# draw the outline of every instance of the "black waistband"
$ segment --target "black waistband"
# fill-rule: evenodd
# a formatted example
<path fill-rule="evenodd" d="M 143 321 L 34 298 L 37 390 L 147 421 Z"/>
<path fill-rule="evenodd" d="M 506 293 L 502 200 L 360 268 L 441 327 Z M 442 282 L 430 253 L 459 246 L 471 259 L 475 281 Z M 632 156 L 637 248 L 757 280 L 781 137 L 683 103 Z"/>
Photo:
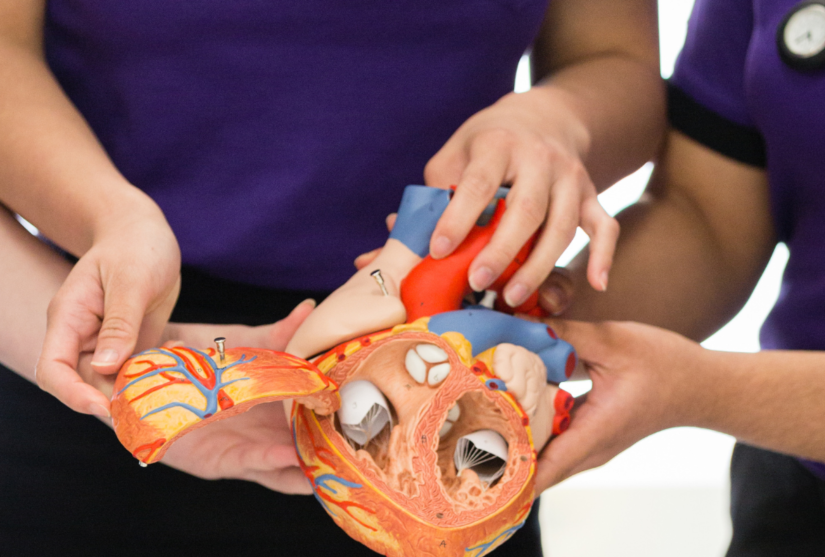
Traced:
<path fill-rule="evenodd" d="M 253 325 L 267 324 L 285 317 L 297 304 L 310 297 L 320 302 L 329 292 L 272 289 L 216 278 L 191 267 L 183 266 L 182 271 L 182 286 L 180 295 L 172 317 L 173 322 L 198 322 L 222 324 L 235 323 Z"/>

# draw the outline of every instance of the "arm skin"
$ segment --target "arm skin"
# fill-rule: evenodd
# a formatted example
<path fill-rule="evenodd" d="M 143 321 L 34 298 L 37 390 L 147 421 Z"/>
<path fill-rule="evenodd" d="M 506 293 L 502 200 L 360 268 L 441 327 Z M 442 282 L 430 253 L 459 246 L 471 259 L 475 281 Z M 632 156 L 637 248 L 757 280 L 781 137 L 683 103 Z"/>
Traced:
<path fill-rule="evenodd" d="M 825 373 L 825 352 L 765 351 L 750 355 L 706 350 L 679 334 L 639 323 L 554 321 L 557 332 L 575 346 L 594 384 L 567 433 L 551 444 L 541 457 L 539 481 L 542 490 L 578 472 L 603 464 L 647 435 L 674 426 L 696 426 L 723 432 L 755 446 L 825 462 Z M 738 311 L 749 296 L 775 245 L 765 172 L 728 159 L 672 131 L 662 161 L 643 200 L 620 215 L 625 232 L 618 246 L 611 292 L 595 295 L 583 286 L 582 269 L 573 265 L 572 282 L 579 285 L 574 305 L 564 315 L 595 321 L 606 319 L 638 320 L 673 329 L 696 340 L 706 337 Z"/>
<path fill-rule="evenodd" d="M 825 353 L 802 351 L 766 351 L 750 354 L 711 351 L 675 333 L 651 326 L 625 322 L 589 323 L 557 320 L 552 323 L 559 335 L 574 344 L 593 381 L 593 388 L 575 414 L 568 431 L 550 443 L 540 456 L 536 489 L 543 490 L 574 474 L 603 464 L 644 437 L 671 427 L 692 426 L 710 429 L 731 435 L 744 442 L 771 450 L 825 462 L 825 407 L 822 403 L 825 392 Z"/>
<path fill-rule="evenodd" d="M 602 0 L 562 0 L 550 3 L 541 31 L 532 51 L 533 76 L 537 82 L 535 86 L 572 113 L 585 132 L 584 141 L 580 146 L 583 163 L 597 190 L 601 192 L 648 161 L 660 146 L 665 128 L 665 100 L 659 65 L 657 3 L 644 0 L 613 2 Z"/>
<path fill-rule="evenodd" d="M 529 237 L 541 227 L 539 241 L 527 263 L 510 279 L 503 298 L 515 308 L 546 278 L 580 224 L 593 240 L 588 277 L 590 284 L 598 290 L 605 290 L 618 228 L 596 201 L 597 190 L 604 189 L 654 156 L 664 129 L 664 90 L 659 74 L 656 3 L 648 0 L 554 0 L 550 5 L 533 51 L 535 85 L 529 92 L 509 94 L 490 107 L 471 117 L 430 161 L 424 171 L 427 185 L 445 188 L 457 183 L 456 193 L 432 237 L 430 252 L 436 258 L 446 256 L 460 243 L 501 184 L 512 184 L 505 219 L 487 248 L 478 255 L 468 273 L 474 290 L 483 290 L 499 276 Z"/>
<path fill-rule="evenodd" d="M 47 332 L 38 364 L 37 383 L 77 412 L 108 415 L 109 399 L 81 379 L 76 371 L 81 352 L 93 352 L 92 364 L 100 374 L 113 374 L 136 348 L 141 349 L 157 342 L 174 305 L 179 287 L 180 254 L 175 237 L 157 205 L 118 172 L 78 111 L 66 97 L 44 61 L 43 40 L 44 0 L 0 0 L 0 191 L 0 202 L 33 223 L 41 232 L 80 259 L 48 306 Z M 148 344 L 136 346 L 139 334 Z"/>
<path fill-rule="evenodd" d="M 222 421 L 188 435 L 164 456 L 163 463 L 198 477 L 209 479 L 232 478 L 257 482 L 268 488 L 287 493 L 310 493 L 309 484 L 298 466 L 289 426 L 281 404 L 265 404 L 232 419 Z M 0 292 L 14 292 L 15 296 L 7 296 L 0 308 L 0 362 L 29 381 L 35 382 L 35 366 L 46 331 L 46 312 L 49 302 L 71 271 L 71 265 L 54 251 L 27 232 L 6 208 L 0 207 Z M 168 341 L 174 339 L 192 346 L 210 346 L 215 336 L 226 336 L 228 346 L 257 346 L 282 351 L 293 333 L 314 307 L 314 301 L 300 303 L 287 318 L 272 325 L 253 327 L 237 325 L 216 325 L 171 323 L 166 326 L 161 340 Z M 90 366 L 91 352 L 85 352 L 79 357 L 78 375 L 108 399 L 111 395 L 114 375 L 100 375 Z M 111 425 L 105 411 L 100 411 L 105 423 Z"/>
<path fill-rule="evenodd" d="M 46 314 L 50 301 L 72 270 L 72 265 L 50 247 L 30 234 L 15 218 L 8 209 L 0 205 L 0 291 L 16 293 L 0 303 L 0 363 L 30 382 L 36 383 L 35 367 L 46 331 Z M 240 346 L 253 346 L 282 351 L 293 332 L 315 306 L 314 300 L 307 300 L 288 318 L 278 324 L 258 326 L 167 323 L 158 343 L 183 343 L 189 346 L 204 347 L 212 345 L 214 337 L 223 336 L 227 338 L 227 347 Z M 114 376 L 97 374 L 90 366 L 91 352 L 87 351 L 81 354 L 80 374 L 84 380 L 95 385 L 110 398 Z"/>
<path fill-rule="evenodd" d="M 0 323 L 3 327 L 0 345 L 0 364 L 14 370 L 31 382 L 35 382 L 35 366 L 46 330 L 46 314 L 49 302 L 67 276 L 71 268 L 70 263 L 57 255 L 53 250 L 26 231 L 6 208 L 0 206 L 0 244 L 2 251 L 0 258 L 0 278 L 2 291 L 15 294 L 5 296 L 0 308 Z"/>
<path fill-rule="evenodd" d="M 745 303 L 766 265 L 775 246 L 775 237 L 769 203 L 767 176 L 763 170 L 734 161 L 710 150 L 674 130 L 668 137 L 663 156 L 652 176 L 647 190 L 639 202 L 617 215 L 623 231 L 615 255 L 610 292 L 599 293 L 586 288 L 584 275 L 585 253 L 580 254 L 569 267 L 572 287 L 564 290 L 562 298 L 572 297 L 574 301 L 561 317 L 585 321 L 619 320 L 638 321 L 673 330 L 696 340 L 703 340 L 734 316 Z M 550 280 L 543 291 L 545 302 L 555 286 L 570 287 L 568 283 Z M 544 304 L 549 309 L 555 309 L 555 304 Z"/>
<path fill-rule="evenodd" d="M 47 236 L 78 257 L 90 250 L 96 235 L 132 209 L 149 212 L 158 210 L 147 196 L 126 181 L 113 165 L 85 121 L 62 91 L 45 62 L 43 48 L 44 0 L 0 0 L 0 127 L 4 131 L 0 136 L 0 195 L 5 205 L 31 222 Z"/>

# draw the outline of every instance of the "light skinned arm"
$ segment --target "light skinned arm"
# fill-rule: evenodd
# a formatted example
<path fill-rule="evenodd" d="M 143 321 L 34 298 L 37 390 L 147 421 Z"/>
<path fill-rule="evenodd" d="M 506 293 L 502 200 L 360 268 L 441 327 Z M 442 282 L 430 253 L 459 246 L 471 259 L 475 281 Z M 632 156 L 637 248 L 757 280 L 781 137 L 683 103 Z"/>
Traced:
<path fill-rule="evenodd" d="M 310 493 L 309 485 L 299 467 L 292 442 L 291 432 L 281 403 L 260 406 L 230 420 L 223 420 L 188 435 L 168 451 L 161 462 L 190 474 L 207 479 L 232 478 L 254 481 L 271 489 L 288 493 Z M 35 366 L 46 331 L 46 307 L 72 269 L 71 265 L 52 249 L 29 234 L 6 208 L 0 206 L 0 291 L 14 292 L 14 296 L 7 296 L 0 308 L 0 363 L 30 381 L 35 383 Z M 163 341 L 180 341 L 190 346 L 208 347 L 216 336 L 226 336 L 228 346 L 255 346 L 282 351 L 294 332 L 312 310 L 314 302 L 308 301 L 298 305 L 287 318 L 272 325 L 253 327 L 238 325 L 217 325 L 168 323 L 162 336 Z M 107 398 L 111 397 L 114 375 L 100 375 L 90 365 L 91 351 L 79 355 L 78 376 Z M 103 418 L 104 422 L 111 425 L 110 419 Z"/>
<path fill-rule="evenodd" d="M 156 343 L 174 305 L 179 285 L 180 254 L 174 236 L 158 206 L 119 173 L 78 111 L 65 96 L 45 62 L 43 50 L 44 0 L 0 0 L 0 189 L 0 201 L 38 227 L 41 232 L 80 259 L 49 305 L 47 333 L 37 368 L 37 384 L 76 411 L 107 416 L 109 400 L 76 373 L 81 352 L 94 352 L 93 364 L 97 373 L 112 374 L 135 349 Z M 139 333 L 150 344 L 136 346 Z"/>
<path fill-rule="evenodd" d="M 46 316 L 48 304 L 71 270 L 71 264 L 59 256 L 49 247 L 35 238 L 21 226 L 7 208 L 0 206 L 0 248 L 2 252 L 0 259 L 0 278 L 2 290 L 8 293 L 0 307 L 0 323 L 3 327 L 0 345 L 0 363 L 15 371 L 31 382 L 35 382 L 35 366 L 46 331 Z"/>
<path fill-rule="evenodd" d="M 43 47 L 44 0 L 0 0 L 0 128 L 3 132 L 0 136 L 0 195 L 5 205 L 31 222 L 48 237 L 77 257 L 91 249 L 97 235 L 123 218 L 131 218 L 133 212 L 158 210 L 148 197 L 129 183 L 114 166 L 84 119 L 67 98 L 45 62 Z"/>
<path fill-rule="evenodd" d="M 498 277 L 533 233 L 540 229 L 537 244 L 526 264 L 511 278 L 503 294 L 509 305 L 518 306 L 539 286 L 572 239 L 579 224 L 591 236 L 593 245 L 587 276 L 593 288 L 605 290 L 618 228 L 597 202 L 596 194 L 653 157 L 664 130 L 664 89 L 659 74 L 656 3 L 649 0 L 553 0 L 549 8 L 532 53 L 536 85 L 528 92 L 509 95 L 470 118 L 429 162 L 424 173 L 427 185 L 445 188 L 457 184 L 456 193 L 432 236 L 430 248 L 433 257 L 444 257 L 458 246 L 501 184 L 512 184 L 503 221 L 489 245 L 478 255 L 469 270 L 470 285 L 476 290 L 483 290 Z"/>

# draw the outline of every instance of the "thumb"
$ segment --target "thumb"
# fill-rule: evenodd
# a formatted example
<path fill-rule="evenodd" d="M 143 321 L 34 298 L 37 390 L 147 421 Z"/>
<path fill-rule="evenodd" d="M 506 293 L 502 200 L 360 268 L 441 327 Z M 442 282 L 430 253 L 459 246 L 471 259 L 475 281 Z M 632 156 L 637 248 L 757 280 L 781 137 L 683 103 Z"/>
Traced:
<path fill-rule="evenodd" d="M 279 351 L 285 350 L 287 345 L 296 331 L 316 306 L 315 300 L 311 299 L 307 299 L 296 306 L 287 317 L 273 324 L 269 333 L 268 348 Z"/>
<path fill-rule="evenodd" d="M 99 297 L 99 288 L 87 280 L 81 269 L 75 268 L 49 305 L 47 317 L 47 329 L 42 350 L 36 366 L 35 379 L 38 385 L 45 391 L 50 393 L 73 410 L 105 417 L 109 416 L 109 400 L 104 394 L 85 382 L 76 371 L 80 354 L 92 342 L 93 336 L 97 330 L 100 308 L 95 306 Z"/>
<path fill-rule="evenodd" d="M 536 476 L 536 495 L 540 494 L 545 490 L 563 481 L 573 475 L 577 465 L 587 457 L 584 441 L 572 425 L 570 429 L 550 442 L 540 456 Z"/>
<path fill-rule="evenodd" d="M 105 290 L 103 320 L 99 331 L 95 350 L 91 365 L 96 372 L 104 374 L 116 373 L 128 357 L 133 353 L 147 308 L 150 302 L 149 296 L 141 286 L 140 282 L 131 275 L 119 272 Z"/>
<path fill-rule="evenodd" d="M 542 319 L 557 335 L 575 348 L 579 361 L 588 366 L 595 367 L 609 360 L 610 348 L 613 343 L 612 336 L 612 324 L 608 322 L 591 323 L 561 319 Z"/>
<path fill-rule="evenodd" d="M 392 232 L 393 229 L 395 225 L 395 223 L 397 219 L 397 213 L 391 213 L 386 217 L 385 221 L 388 231 L 388 232 Z"/>
<path fill-rule="evenodd" d="M 539 289 L 539 302 L 541 307 L 551 315 L 558 316 L 568 309 L 573 302 L 574 296 L 574 286 L 567 270 L 561 267 L 556 267 Z"/>
<path fill-rule="evenodd" d="M 383 248 L 377 248 L 369 252 L 360 255 L 354 260 L 354 265 L 357 270 L 360 270 L 365 267 L 372 263 L 379 254 Z"/>
<path fill-rule="evenodd" d="M 593 412 L 592 404 L 585 401 L 580 407 L 576 409 L 570 426 L 564 433 L 554 437 L 541 454 L 539 458 L 536 476 L 536 493 L 540 494 L 544 490 L 557 484 L 577 473 L 604 463 L 599 460 L 600 453 L 598 449 L 606 444 L 605 432 L 612 430 L 608 424 L 600 423 L 598 412 Z"/>
<path fill-rule="evenodd" d="M 158 345 L 163 337 L 166 327 L 177 301 L 181 286 L 181 280 L 179 275 L 172 288 L 165 297 L 154 308 L 150 308 L 146 314 L 144 315 L 137 342 L 134 351 L 139 352 Z"/>

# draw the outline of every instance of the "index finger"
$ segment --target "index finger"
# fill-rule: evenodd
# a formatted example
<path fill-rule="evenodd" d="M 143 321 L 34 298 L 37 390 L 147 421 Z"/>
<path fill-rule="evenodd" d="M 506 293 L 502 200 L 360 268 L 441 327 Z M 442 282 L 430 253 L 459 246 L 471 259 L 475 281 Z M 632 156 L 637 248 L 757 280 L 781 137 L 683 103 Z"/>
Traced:
<path fill-rule="evenodd" d="M 76 371 L 79 355 L 83 347 L 82 333 L 71 325 L 66 317 L 67 310 L 64 305 L 58 305 L 55 310 L 49 312 L 47 331 L 42 351 L 36 366 L 35 377 L 40 388 L 49 393 L 76 412 L 104 417 L 110 417 L 110 403 L 105 395 L 84 381 Z"/>
<path fill-rule="evenodd" d="M 433 233 L 430 245 L 430 254 L 437 259 L 449 255 L 465 238 L 500 187 L 506 180 L 506 174 L 509 164 L 509 152 L 494 142 L 477 142 L 473 144 L 470 161 L 464 170 L 450 202 L 439 220 Z"/>

